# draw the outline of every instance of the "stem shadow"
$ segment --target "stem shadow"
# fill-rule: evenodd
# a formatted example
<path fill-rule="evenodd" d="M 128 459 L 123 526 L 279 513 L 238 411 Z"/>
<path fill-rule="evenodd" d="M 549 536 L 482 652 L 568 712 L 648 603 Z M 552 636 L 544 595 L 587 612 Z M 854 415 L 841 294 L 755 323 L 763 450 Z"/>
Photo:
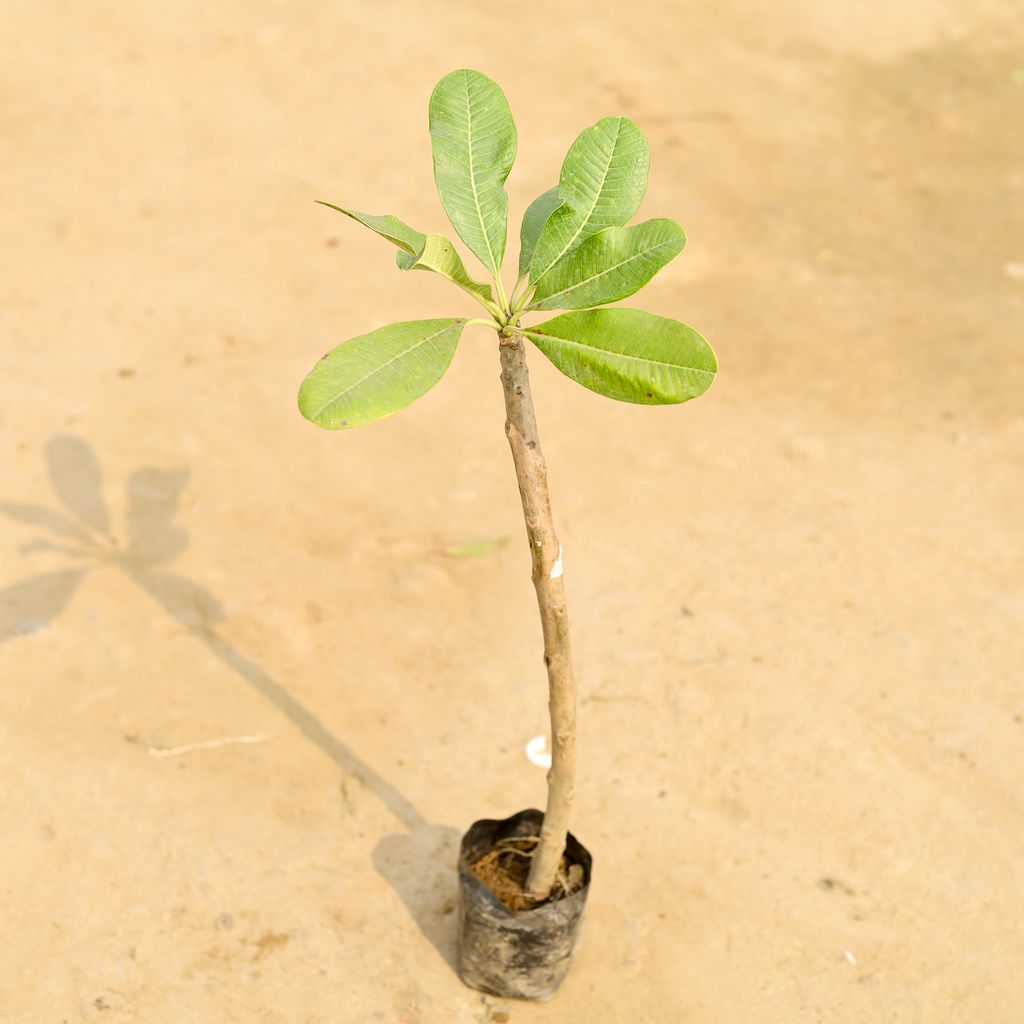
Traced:
<path fill-rule="evenodd" d="M 40 529 L 57 540 L 38 538 L 22 548 L 23 555 L 38 550 L 62 553 L 70 560 L 67 568 L 32 575 L 0 590 L 0 644 L 50 626 L 65 608 L 88 573 L 103 566 L 117 568 L 179 624 L 217 660 L 271 704 L 345 773 L 353 776 L 396 818 L 406 831 L 382 837 L 372 853 L 373 866 L 397 894 L 421 932 L 454 970 L 454 920 L 458 832 L 449 826 L 430 823 L 414 804 L 393 784 L 362 759 L 351 746 L 327 728 L 313 710 L 294 697 L 257 662 L 240 651 L 215 628 L 226 617 L 219 599 L 199 583 L 163 568 L 188 547 L 188 533 L 175 521 L 189 472 L 180 468 L 168 470 L 145 466 L 131 472 L 127 486 L 124 543 L 115 540 L 103 491 L 101 465 L 92 448 L 80 438 L 63 435 L 51 438 L 46 449 L 49 478 L 63 510 L 31 504 L 0 502 L 0 514 Z"/>

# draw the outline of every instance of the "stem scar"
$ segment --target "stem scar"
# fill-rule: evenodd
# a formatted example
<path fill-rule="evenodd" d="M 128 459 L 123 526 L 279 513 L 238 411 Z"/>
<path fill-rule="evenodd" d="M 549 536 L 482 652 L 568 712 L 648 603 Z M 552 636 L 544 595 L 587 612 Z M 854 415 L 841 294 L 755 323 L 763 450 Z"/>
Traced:
<path fill-rule="evenodd" d="M 557 579 L 563 575 L 563 548 L 560 543 L 558 551 L 558 555 L 554 564 L 551 569 L 549 577 L 551 579 Z"/>

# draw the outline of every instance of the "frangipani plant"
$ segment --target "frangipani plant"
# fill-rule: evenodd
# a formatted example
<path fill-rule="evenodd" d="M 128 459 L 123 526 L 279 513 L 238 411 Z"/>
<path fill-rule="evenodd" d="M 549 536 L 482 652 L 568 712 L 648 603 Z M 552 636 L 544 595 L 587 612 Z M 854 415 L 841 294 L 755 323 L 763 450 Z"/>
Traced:
<path fill-rule="evenodd" d="M 446 372 L 465 328 L 479 325 L 494 330 L 498 339 L 508 435 L 518 479 L 541 618 L 550 694 L 552 764 L 542 828 L 532 856 L 524 894 L 533 907 L 550 898 L 565 846 L 575 782 L 575 693 L 564 585 L 562 549 L 555 532 L 527 368 L 525 340 L 533 344 L 564 374 L 592 391 L 620 401 L 652 405 L 678 403 L 697 397 L 711 385 L 717 369 L 715 354 L 701 336 L 687 324 L 636 309 L 606 306 L 633 294 L 682 251 L 687 237 L 672 219 L 658 218 L 627 226 L 638 210 L 647 186 L 650 150 L 640 128 L 626 116 L 606 117 L 582 132 L 569 149 L 557 184 L 529 205 L 521 223 L 517 281 L 507 290 L 501 274 L 507 241 L 508 197 L 504 187 L 517 150 L 517 133 L 506 98 L 497 84 L 476 70 L 457 70 L 442 78 L 428 104 L 436 187 L 455 232 L 486 270 L 488 282 L 471 276 L 450 237 L 420 232 L 393 215 L 373 215 L 325 202 L 395 245 L 400 270 L 428 270 L 447 278 L 483 307 L 487 317 L 457 317 L 396 322 L 340 344 L 319 361 L 301 385 L 298 404 L 303 415 L 325 429 L 346 429 L 372 422 L 405 407 L 433 387 Z M 569 310 L 539 323 L 522 323 L 530 313 Z"/>

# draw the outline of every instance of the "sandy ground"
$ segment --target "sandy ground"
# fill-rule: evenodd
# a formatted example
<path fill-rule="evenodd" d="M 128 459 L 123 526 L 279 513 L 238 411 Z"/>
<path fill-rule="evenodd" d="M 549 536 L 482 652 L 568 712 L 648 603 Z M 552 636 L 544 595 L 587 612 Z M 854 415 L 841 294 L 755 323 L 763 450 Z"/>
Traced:
<path fill-rule="evenodd" d="M 0 773 L 0 1020 L 7 1022 L 518 1024 L 1013 1024 L 1024 1019 L 1024 524 L 1024 27 L 1019 4 L 978 1 L 560 4 L 235 2 L 19 4 L 2 4 L 0 337 Z M 582 950 L 556 1002 L 543 1007 L 487 999 L 462 987 L 452 970 L 453 851 L 468 822 L 542 802 L 543 775 L 523 749 L 546 725 L 543 671 L 491 335 L 468 331 L 449 377 L 414 408 L 364 431 L 329 435 L 298 417 L 296 385 L 326 347 L 391 320 L 469 313 L 458 293 L 431 275 L 399 275 L 386 244 L 311 201 L 322 197 L 448 231 L 431 179 L 425 101 L 442 73 L 469 64 L 502 81 L 520 127 L 520 156 L 509 183 L 513 219 L 552 182 L 576 132 L 610 112 L 636 117 L 653 142 L 652 184 L 642 214 L 678 217 L 690 247 L 634 304 L 690 321 L 716 345 L 723 370 L 710 395 L 684 408 L 645 410 L 600 400 L 534 357 L 535 389 L 563 537 L 581 689 L 581 773 L 575 829 L 597 860 Z M 478 559 L 447 559 L 438 549 L 499 536 L 510 543 Z"/>

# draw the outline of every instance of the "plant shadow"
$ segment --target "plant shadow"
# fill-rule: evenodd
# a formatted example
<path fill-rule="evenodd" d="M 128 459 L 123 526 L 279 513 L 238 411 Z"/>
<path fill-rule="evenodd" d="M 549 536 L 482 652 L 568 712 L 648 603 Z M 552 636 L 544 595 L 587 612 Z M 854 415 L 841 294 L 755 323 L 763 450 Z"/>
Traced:
<path fill-rule="evenodd" d="M 372 855 L 374 867 L 397 894 L 419 929 L 454 970 L 454 917 L 458 832 L 449 826 L 430 823 L 396 786 L 380 774 L 255 661 L 244 654 L 216 630 L 226 617 L 221 600 L 200 584 L 165 567 L 188 547 L 189 535 L 176 521 L 181 498 L 190 475 L 188 469 L 142 466 L 131 473 L 127 482 L 123 539 L 118 541 L 104 496 L 101 465 L 93 449 L 80 438 L 59 434 L 46 443 L 46 460 L 50 483 L 62 509 L 27 503 L 0 501 L 0 514 L 45 532 L 20 548 L 23 556 L 39 551 L 60 554 L 68 563 L 65 567 L 32 575 L 0 589 L 0 644 L 49 627 L 67 607 L 87 574 L 106 567 L 121 571 L 222 664 L 270 703 L 345 773 L 354 777 L 397 819 L 406 831 L 382 837 Z"/>

